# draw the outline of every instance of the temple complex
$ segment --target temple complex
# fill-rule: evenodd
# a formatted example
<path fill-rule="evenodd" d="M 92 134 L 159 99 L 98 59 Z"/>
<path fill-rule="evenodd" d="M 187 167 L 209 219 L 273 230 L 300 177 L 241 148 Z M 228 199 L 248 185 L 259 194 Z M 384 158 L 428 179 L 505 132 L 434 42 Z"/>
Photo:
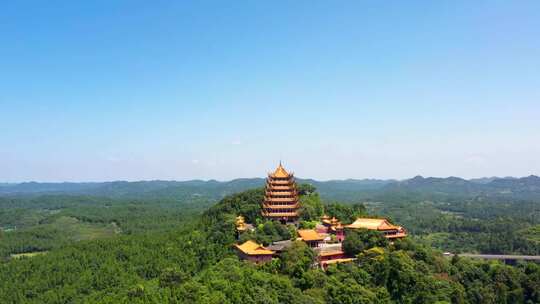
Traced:
<path fill-rule="evenodd" d="M 302 241 L 313 250 L 316 256 L 316 264 L 326 271 L 329 265 L 354 262 L 356 258 L 347 254 L 343 248 L 343 242 L 347 236 L 347 230 L 364 229 L 378 231 L 388 239 L 392 240 L 407 237 L 407 232 L 403 227 L 394 225 L 385 219 L 369 218 L 357 218 L 351 225 L 345 225 L 337 218 L 333 216 L 323 215 L 319 221 L 309 221 L 298 223 L 299 217 L 299 195 L 293 174 L 286 171 L 281 162 L 275 171 L 267 175 L 264 198 L 261 204 L 261 214 L 265 220 L 276 220 L 284 224 L 288 223 L 300 224 L 301 227 L 315 229 L 299 229 L 297 225 L 288 225 L 287 229 L 294 229 L 296 233 L 292 232 L 292 238 L 277 241 L 268 244 L 268 248 L 251 240 L 235 245 L 238 256 L 242 259 L 257 263 L 262 263 L 271 261 L 273 257 L 278 257 L 297 241 Z M 247 222 L 243 215 L 238 215 L 235 220 L 235 225 L 238 239 L 245 239 L 240 236 L 249 236 L 249 231 L 257 233 L 253 225 Z"/>
<path fill-rule="evenodd" d="M 368 218 L 359 218 L 350 225 L 345 226 L 345 228 L 352 229 L 361 229 L 376 230 L 382 232 L 386 238 L 390 239 L 394 239 L 403 238 L 407 236 L 406 230 L 402 227 L 391 224 L 388 220 L 384 219 Z"/>
<path fill-rule="evenodd" d="M 295 180 L 293 174 L 286 171 L 280 163 L 276 170 L 272 173 L 269 173 L 266 183 L 264 200 L 262 204 L 262 214 L 265 218 L 277 220 L 285 223 L 288 222 L 294 222 L 298 220 L 299 199 Z"/>

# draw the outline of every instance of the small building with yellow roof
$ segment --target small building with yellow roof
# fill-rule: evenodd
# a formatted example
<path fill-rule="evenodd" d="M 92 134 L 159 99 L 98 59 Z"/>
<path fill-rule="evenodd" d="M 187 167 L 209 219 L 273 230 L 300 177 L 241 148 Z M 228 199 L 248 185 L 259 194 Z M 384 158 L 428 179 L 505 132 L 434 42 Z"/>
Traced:
<path fill-rule="evenodd" d="M 324 236 L 320 234 L 315 230 L 311 229 L 301 229 L 297 230 L 299 237 L 302 241 L 303 241 L 309 246 L 313 248 L 316 248 L 320 246 L 320 245 L 324 240 Z"/>
<path fill-rule="evenodd" d="M 270 261 L 275 253 L 274 251 L 268 249 L 260 244 L 250 240 L 249 240 L 241 244 L 234 244 L 238 255 L 241 259 L 246 260 L 257 263 L 261 263 L 265 262 Z"/>
<path fill-rule="evenodd" d="M 363 229 L 374 230 L 382 232 L 386 238 L 391 239 L 396 239 L 403 238 L 407 236 L 407 232 L 403 227 L 391 224 L 387 219 L 371 218 L 359 218 L 351 224 L 344 227 L 350 229 Z"/>

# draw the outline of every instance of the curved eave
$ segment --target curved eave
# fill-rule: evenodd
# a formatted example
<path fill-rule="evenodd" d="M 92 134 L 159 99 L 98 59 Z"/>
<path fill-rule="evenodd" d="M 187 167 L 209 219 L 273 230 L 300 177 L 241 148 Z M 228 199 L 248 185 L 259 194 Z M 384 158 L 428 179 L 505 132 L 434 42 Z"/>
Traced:
<path fill-rule="evenodd" d="M 273 208 L 274 209 L 299 209 L 300 205 L 298 203 L 290 205 L 275 205 L 264 203 L 262 206 L 263 209 Z"/>
<path fill-rule="evenodd" d="M 276 212 L 264 212 L 264 211 L 262 212 L 263 216 L 268 217 L 274 217 L 278 218 L 287 217 L 297 217 L 299 216 L 297 212 L 280 213 Z"/>

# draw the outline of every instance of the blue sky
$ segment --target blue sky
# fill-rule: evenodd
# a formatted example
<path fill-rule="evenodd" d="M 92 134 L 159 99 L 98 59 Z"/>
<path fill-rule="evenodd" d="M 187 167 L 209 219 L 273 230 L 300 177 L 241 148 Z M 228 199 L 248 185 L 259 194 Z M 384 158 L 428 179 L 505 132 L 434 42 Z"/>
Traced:
<path fill-rule="evenodd" d="M 407 178 L 415 175 L 475 177 L 540 174 L 540 1 L 176 1 L 14 1 L 0 4 L 0 182 L 37 181 L 85 181 L 163 179 L 227 179 L 265 175 L 280 159 L 299 176 L 321 179 L 363 178 Z"/>

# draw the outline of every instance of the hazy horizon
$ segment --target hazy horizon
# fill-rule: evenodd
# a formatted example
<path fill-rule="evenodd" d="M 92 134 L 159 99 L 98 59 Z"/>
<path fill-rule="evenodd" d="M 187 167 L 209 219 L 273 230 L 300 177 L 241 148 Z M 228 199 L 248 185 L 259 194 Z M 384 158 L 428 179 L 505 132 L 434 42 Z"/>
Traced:
<path fill-rule="evenodd" d="M 298 175 L 320 180 L 348 179 L 406 179 L 417 175 L 468 178 L 540 175 L 540 1 L 476 2 L 471 1 L 379 3 L 294 1 L 290 2 L 193 2 L 97 1 L 85 2 L 61 1 L 56 3 L 22 2 L 3 3 L 0 13 L 0 67 L 0 182 L 59 182 L 215 179 L 228 180 L 244 176 L 264 177 L 282 159 L 286 167 Z"/>
<path fill-rule="evenodd" d="M 67 181 L 44 181 L 32 180 L 8 182 L 0 181 L 0 184 L 18 184 L 35 182 L 36 183 L 97 183 L 120 182 L 150 182 L 154 181 L 173 182 L 184 182 L 197 181 L 210 182 L 208 181 L 227 182 L 243 179 L 265 179 L 267 176 L 255 176 L 251 177 L 238 177 L 224 180 L 216 179 L 186 179 L 182 180 L 168 179 L 157 179 L 139 180 L 135 179 L 131 180 L 95 180 L 79 181 L 75 180 Z M 296 176 L 296 178 L 306 180 L 314 180 L 318 182 L 343 181 L 351 180 L 360 181 L 365 181 L 369 180 L 378 181 L 402 181 L 415 178 L 415 177 L 420 176 L 424 178 L 446 178 L 455 177 L 464 179 L 470 181 L 472 180 L 496 178 L 505 179 L 509 178 L 514 179 L 518 179 L 533 176 L 537 176 L 539 175 L 532 174 L 524 176 L 489 176 L 465 178 L 458 176 L 427 176 L 421 174 L 402 179 L 390 178 L 348 178 L 326 179 L 318 179 L 300 176 Z"/>

